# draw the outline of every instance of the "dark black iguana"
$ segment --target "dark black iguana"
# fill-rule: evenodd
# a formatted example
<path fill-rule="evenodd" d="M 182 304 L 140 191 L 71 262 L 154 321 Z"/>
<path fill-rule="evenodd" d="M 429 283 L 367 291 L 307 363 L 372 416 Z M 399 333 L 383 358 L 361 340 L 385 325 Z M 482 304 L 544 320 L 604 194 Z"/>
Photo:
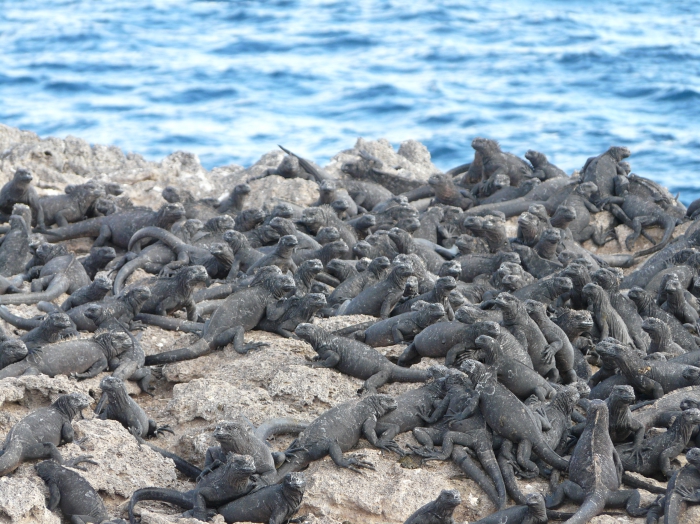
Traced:
<path fill-rule="evenodd" d="M 424 382 L 430 379 L 431 374 L 429 370 L 408 369 L 398 366 L 390 361 L 375 349 L 359 341 L 332 335 L 319 327 L 307 323 L 298 325 L 295 331 L 296 335 L 311 344 L 314 349 L 318 354 L 319 360 L 311 363 L 311 367 L 335 368 L 344 374 L 365 380 L 362 390 L 375 393 L 377 389 L 388 382 Z"/>
<path fill-rule="evenodd" d="M 81 411 L 89 406 L 92 400 L 82 393 L 72 393 L 60 397 L 48 407 L 38 408 L 18 422 L 10 429 L 0 450 L 0 477 L 15 470 L 23 461 L 41 458 L 52 458 L 61 464 L 72 465 L 85 461 L 88 457 L 78 457 L 70 461 L 64 461 L 57 447 L 64 443 L 74 442 L 74 432 L 71 422 Z"/>
<path fill-rule="evenodd" d="M 292 276 L 282 275 L 276 266 L 267 266 L 259 271 L 251 285 L 236 292 L 225 299 L 212 315 L 205 325 L 200 339 L 191 346 L 146 357 L 146 365 L 156 365 L 192 359 L 205 355 L 217 348 L 233 343 L 235 351 L 245 355 L 249 350 L 266 345 L 262 343 L 244 343 L 244 333 L 255 328 L 264 317 L 268 308 L 274 306 L 278 300 L 296 288 Z"/>

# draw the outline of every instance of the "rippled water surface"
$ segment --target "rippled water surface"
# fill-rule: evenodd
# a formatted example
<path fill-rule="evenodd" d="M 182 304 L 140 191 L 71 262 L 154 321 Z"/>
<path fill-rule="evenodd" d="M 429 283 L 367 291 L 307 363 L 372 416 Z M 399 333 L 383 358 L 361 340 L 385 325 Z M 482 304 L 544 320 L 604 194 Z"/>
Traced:
<path fill-rule="evenodd" d="M 471 138 L 485 136 L 499 139 L 503 148 L 521 155 L 529 148 L 541 150 L 569 173 L 612 144 L 630 146 L 633 171 L 668 185 L 687 202 L 700 195 L 700 2 L 597 1 L 490 2 L 306 1 L 134 1 L 0 0 L 0 122 L 46 135 L 78 135 L 94 143 L 114 144 L 156 160 L 180 148 L 198 153 L 205 167 L 232 163 L 249 164 L 280 143 L 323 164 L 337 151 L 351 147 L 358 136 L 389 139 L 396 144 L 411 137 L 427 143 L 437 166 L 447 169 L 472 158 Z"/>

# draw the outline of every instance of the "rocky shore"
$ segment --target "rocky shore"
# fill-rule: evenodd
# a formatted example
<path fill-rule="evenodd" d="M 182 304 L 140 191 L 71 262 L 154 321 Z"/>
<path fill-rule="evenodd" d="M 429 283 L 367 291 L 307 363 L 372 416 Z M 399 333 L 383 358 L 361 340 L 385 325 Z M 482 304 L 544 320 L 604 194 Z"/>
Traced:
<path fill-rule="evenodd" d="M 218 421 L 246 415 L 255 425 L 274 417 L 290 416 L 309 422 L 334 405 L 356 398 L 363 381 L 332 370 L 310 368 L 304 364 L 316 354 L 307 343 L 255 330 L 245 336 L 249 342 L 268 342 L 269 346 L 242 356 L 229 347 L 198 359 L 166 365 L 159 369 L 153 398 L 141 393 L 135 383 L 127 382 L 129 392 L 159 426 L 168 425 L 174 430 L 153 442 L 199 465 L 207 448 L 215 442 L 210 434 Z M 148 161 L 136 153 L 126 153 L 114 146 L 92 145 L 80 138 L 41 138 L 30 132 L 0 125 L 0 183 L 7 183 L 19 167 L 31 170 L 39 195 L 62 194 L 67 185 L 83 183 L 88 179 L 120 183 L 131 202 L 156 209 L 164 202 L 160 192 L 169 185 L 190 191 L 196 198 L 223 198 L 235 186 L 279 165 L 285 154 L 280 150 L 271 151 L 250 167 L 233 165 L 204 169 L 195 154 L 177 151 L 159 162 Z M 408 460 L 372 447 L 362 439 L 356 452 L 377 467 L 360 474 L 336 467 L 328 456 L 306 469 L 307 489 L 299 514 L 305 516 L 304 522 L 319 524 L 400 524 L 415 510 L 437 497 L 442 489 L 458 489 L 464 502 L 454 511 L 455 522 L 471 522 L 495 512 L 495 507 L 483 491 L 450 462 Z M 74 422 L 78 443 L 61 447 L 64 457 L 89 453 L 99 465 L 88 465 L 82 474 L 101 495 L 112 515 L 124 517 L 127 501 L 135 490 L 149 485 L 189 490 L 194 484 L 177 472 L 172 461 L 139 444 L 118 422 L 91 418 L 91 410 L 85 410 L 86 419 Z M 4 438 L 11 427 L 35 408 L 48 405 L 63 393 L 83 392 L 99 400 L 101 375 L 81 382 L 67 377 L 25 376 L 0 380 L 0 438 Z M 12 474 L 0 478 L 0 524 L 58 524 L 62 518 L 46 509 L 47 488 L 35 473 L 33 462 L 27 462 Z M 368 152 L 389 167 L 397 177 L 424 182 L 440 171 L 433 165 L 426 147 L 410 139 L 395 149 L 387 140 L 367 141 L 360 138 L 355 146 L 336 155 L 324 169 L 330 174 L 339 173 L 342 163 L 361 158 L 360 151 Z M 246 207 L 261 207 L 282 199 L 305 208 L 319 199 L 318 183 L 273 175 L 249 182 L 252 191 Z M 143 332 L 141 342 L 147 355 L 186 345 L 198 337 L 148 326 Z M 193 524 L 200 521 L 181 518 L 177 508 L 157 503 L 142 503 L 141 516 L 143 524 Z M 371 319 L 358 315 L 315 319 L 314 323 L 334 330 Z M 644 523 L 644 519 L 632 519 L 622 510 L 611 510 L 590 521 L 597 524 Z M 587 242 L 584 247 L 599 254 L 629 253 L 623 244 L 614 239 L 601 248 Z M 538 478 L 519 481 L 523 493 L 549 493 L 548 483 Z M 88 238 L 66 242 L 70 250 L 80 255 L 87 253 L 92 243 Z M 25 317 L 42 314 L 34 305 L 9 306 L 10 311 Z M 416 386 L 394 383 L 383 386 L 382 392 L 395 396 Z M 681 523 L 700 522 L 700 506 L 690 507 Z M 399 357 L 405 346 L 378 348 L 388 357 Z M 272 442 L 275 450 L 284 450 L 293 438 L 284 436 Z M 408 432 L 395 439 L 403 447 L 416 442 Z M 517 217 L 507 221 L 508 236 L 516 236 Z M 612 223 L 612 216 L 606 212 L 596 214 L 596 221 Z M 425 368 L 442 362 L 426 357 L 417 367 Z M 642 237 L 635 246 L 636 252 L 653 245 Z M 631 230 L 619 224 L 616 237 L 624 239 Z M 650 504 L 656 496 L 642 490 L 642 504 Z M 690 222 L 676 228 L 674 238 L 684 233 Z M 6 332 L 13 333 L 14 327 L 0 320 Z M 559 511 L 575 511 L 576 506 L 566 504 Z M 651 230 L 651 238 L 660 239 L 661 231 Z M 623 269 L 627 274 L 645 260 L 641 258 L 634 267 Z M 147 275 L 139 270 L 130 281 Z M 212 522 L 223 524 L 223 518 L 217 515 Z"/>

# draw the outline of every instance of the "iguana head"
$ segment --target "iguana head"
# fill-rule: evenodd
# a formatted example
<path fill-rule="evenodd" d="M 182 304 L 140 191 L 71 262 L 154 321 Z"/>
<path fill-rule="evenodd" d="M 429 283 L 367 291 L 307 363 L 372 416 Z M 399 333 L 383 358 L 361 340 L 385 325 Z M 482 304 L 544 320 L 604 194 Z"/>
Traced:
<path fill-rule="evenodd" d="M 100 389 L 104 392 L 108 394 L 112 393 L 121 392 L 126 393 L 126 388 L 124 382 L 120 378 L 112 376 L 106 376 L 100 383 Z"/>
<path fill-rule="evenodd" d="M 476 232 L 481 231 L 484 220 L 482 216 L 470 215 L 465 218 L 463 222 L 463 226 L 467 229 Z"/>
<path fill-rule="evenodd" d="M 236 474 L 236 476 L 243 477 L 248 477 L 256 472 L 256 468 L 254 459 L 252 456 L 239 454 L 232 452 L 228 452 L 226 455 L 226 467 Z"/>
<path fill-rule="evenodd" d="M 300 323 L 295 329 L 295 334 L 301 339 L 307 342 L 316 348 L 317 345 L 319 344 L 326 333 L 322 328 L 313 325 L 309 323 Z"/>
<path fill-rule="evenodd" d="M 550 402 L 550 404 L 558 407 L 563 413 L 570 414 L 572 413 L 580 397 L 578 390 L 573 386 L 563 386 L 555 395 Z"/>
<path fill-rule="evenodd" d="M 235 256 L 230 247 L 227 243 L 221 242 L 217 242 L 208 246 L 208 250 L 221 266 L 229 270 L 235 258 Z"/>
<path fill-rule="evenodd" d="M 461 274 L 461 264 L 455 260 L 450 261 L 446 261 L 442 263 L 437 276 L 443 277 L 444 276 L 451 276 L 458 279 Z"/>
<path fill-rule="evenodd" d="M 325 225 L 326 221 L 323 212 L 320 208 L 314 207 L 306 208 L 302 211 L 302 216 L 299 222 L 306 227 L 314 234 L 322 227 Z"/>
<path fill-rule="evenodd" d="M 500 343 L 495 339 L 486 335 L 480 335 L 475 340 L 475 344 L 480 351 L 486 364 L 489 365 L 493 365 L 500 349 Z"/>
<path fill-rule="evenodd" d="M 20 338 L 8 339 L 0 343 L 0 368 L 19 361 L 25 358 L 29 353 L 29 352 L 24 342 Z"/>
<path fill-rule="evenodd" d="M 500 173 L 490 178 L 491 194 L 492 194 L 499 190 L 510 186 L 511 182 L 510 178 L 505 174 Z M 524 182 L 522 186 L 524 186 L 527 184 L 534 187 L 539 181 L 533 182 L 528 181 Z"/>
<path fill-rule="evenodd" d="M 324 245 L 328 243 L 340 240 L 340 234 L 337 228 L 333 226 L 325 226 L 319 230 L 315 238 L 320 244 Z"/>
<path fill-rule="evenodd" d="M 264 221 L 266 217 L 266 212 L 260 209 L 251 208 L 253 209 L 246 209 L 240 212 L 235 218 L 236 228 L 239 231 L 249 231 L 253 229 Z"/>
<path fill-rule="evenodd" d="M 126 333 L 122 331 L 103 332 L 94 337 L 94 339 L 102 348 L 108 360 L 112 359 L 130 349 L 134 346 L 130 336 Z"/>
<path fill-rule="evenodd" d="M 249 247 L 248 239 L 244 234 L 238 231 L 232 230 L 227 230 L 223 236 L 224 241 L 228 243 L 233 253 L 236 254 L 241 248 L 245 247 Z"/>
<path fill-rule="evenodd" d="M 541 302 L 531 299 L 526 299 L 524 303 L 525 308 L 528 314 L 533 313 L 546 314 L 546 310 L 547 306 Z"/>
<path fill-rule="evenodd" d="M 23 217 L 19 215 L 14 215 L 14 214 L 10 216 L 9 221 L 10 226 L 13 231 L 23 230 L 28 233 L 27 225 Z"/>
<path fill-rule="evenodd" d="M 570 291 L 573 287 L 573 283 L 571 279 L 567 277 L 554 277 L 551 279 L 553 288 L 559 293 L 564 293 Z"/>
<path fill-rule="evenodd" d="M 582 290 L 582 295 L 587 299 L 589 303 L 600 304 L 603 300 L 605 295 L 605 291 L 598 285 L 592 282 L 585 285 Z"/>
<path fill-rule="evenodd" d="M 547 163 L 547 158 L 544 154 L 534 150 L 529 150 L 524 154 L 525 158 L 529 161 L 534 168 L 536 168 L 542 165 Z"/>
<path fill-rule="evenodd" d="M 281 297 L 289 294 L 296 290 L 296 283 L 291 275 L 278 275 L 269 280 L 268 289 L 275 297 Z"/>
<path fill-rule="evenodd" d="M 408 278 L 413 275 L 413 266 L 410 264 L 405 264 L 401 263 L 394 266 L 390 276 L 395 282 L 403 282 L 405 283 Z"/>
<path fill-rule="evenodd" d="M 352 254 L 357 258 L 361 258 L 370 257 L 373 249 L 369 242 L 363 240 L 360 241 L 356 242 L 352 249 Z"/>
<path fill-rule="evenodd" d="M 54 329 L 59 330 L 69 328 L 73 326 L 73 323 L 71 319 L 65 312 L 61 311 L 55 311 L 48 314 L 47 319 L 47 324 Z"/>
<path fill-rule="evenodd" d="M 92 399 L 84 393 L 76 392 L 60 396 L 52 405 L 67 416 L 71 420 L 84 409 L 88 407 L 92 403 Z"/>
<path fill-rule="evenodd" d="M 385 394 L 374 394 L 365 396 L 360 402 L 369 403 L 374 409 L 378 418 L 387 413 L 397 409 L 398 405 L 394 398 Z"/>
<path fill-rule="evenodd" d="M 293 207 L 289 204 L 285 202 L 278 202 L 273 208 L 270 212 L 270 216 L 274 218 L 279 218 L 288 220 L 294 216 L 294 211 Z"/>
<path fill-rule="evenodd" d="M 303 262 L 299 265 L 298 270 L 305 275 L 314 276 L 321 272 L 323 270 L 323 266 L 322 262 L 318 259 L 311 259 Z"/>
<path fill-rule="evenodd" d="M 548 519 L 544 496 L 540 493 L 527 494 L 526 501 L 531 518 L 525 519 L 529 522 L 547 522 Z"/>
<path fill-rule="evenodd" d="M 445 310 L 442 304 L 436 303 L 426 303 L 420 310 L 430 324 L 434 323 L 441 319 L 445 316 Z M 414 304 L 411 309 L 413 310 L 416 304 Z"/>
<path fill-rule="evenodd" d="M 52 459 L 40 462 L 34 465 L 34 468 L 38 476 L 45 482 L 49 482 L 55 479 L 56 475 L 62 467 L 57 462 Z"/>
<path fill-rule="evenodd" d="M 99 324 L 103 316 L 103 308 L 100 304 L 92 302 L 86 305 L 83 313 L 85 317 L 91 320 L 96 324 Z"/>
<path fill-rule="evenodd" d="M 630 150 L 626 147 L 622 146 L 611 146 L 607 152 L 610 156 L 618 162 L 622 161 L 625 158 L 629 157 L 631 154 Z"/>
<path fill-rule="evenodd" d="M 591 182 L 583 182 L 576 187 L 575 191 L 579 194 L 588 199 L 589 198 L 598 191 L 598 187 L 595 183 Z"/>
<path fill-rule="evenodd" d="M 694 447 L 689 450 L 686 454 L 686 458 L 688 462 L 694 466 L 700 471 L 700 448 Z"/>
<path fill-rule="evenodd" d="M 30 171 L 26 169 L 21 168 L 16 170 L 14 176 L 13 180 L 15 184 L 22 186 L 27 186 L 31 183 L 33 179 L 32 175 Z"/>
<path fill-rule="evenodd" d="M 497 141 L 490 139 L 479 137 L 472 140 L 472 148 L 479 152 L 483 156 L 487 156 L 495 154 L 501 152 L 500 146 Z"/>
<path fill-rule="evenodd" d="M 300 171 L 300 167 L 298 158 L 292 155 L 286 155 L 278 166 L 277 171 L 289 176 L 293 176 Z"/>
<path fill-rule="evenodd" d="M 454 510 L 461 502 L 461 497 L 458 490 L 442 490 L 436 501 L 438 508 L 437 513 L 444 517 L 452 514 Z"/>
<path fill-rule="evenodd" d="M 550 218 L 553 224 L 559 224 L 559 228 L 560 227 L 564 228 L 571 222 L 577 218 L 576 211 L 574 207 L 565 205 L 561 205 L 556 208 L 554 215 Z"/>
<path fill-rule="evenodd" d="M 252 190 L 250 186 L 246 183 L 240 183 L 242 184 L 238 184 L 233 188 L 232 193 L 235 195 L 246 195 L 250 194 Z"/>
<path fill-rule="evenodd" d="M 157 224 L 165 229 L 169 229 L 171 225 L 180 220 L 186 218 L 186 213 L 182 204 L 178 203 L 167 203 L 161 207 L 158 213 L 159 217 L 158 216 Z"/>
<path fill-rule="evenodd" d="M 540 237 L 540 241 L 553 244 L 558 244 L 561 240 L 561 234 L 557 229 L 549 228 L 542 232 Z"/>
<path fill-rule="evenodd" d="M 300 494 L 304 493 L 306 485 L 305 476 L 300 472 L 296 472 L 294 473 L 288 473 L 284 478 L 284 487 L 290 489 L 291 489 Z"/>
<path fill-rule="evenodd" d="M 613 387 L 613 388 L 609 396 L 612 402 L 613 401 L 619 402 L 630 405 L 635 403 L 636 399 L 635 395 L 634 390 L 631 386 L 627 385 L 617 385 Z"/>
<path fill-rule="evenodd" d="M 326 306 L 327 304 L 326 296 L 321 293 L 307 293 L 302 299 L 302 303 L 305 310 L 310 311 L 317 311 L 321 308 Z"/>
<path fill-rule="evenodd" d="M 188 288 L 192 288 L 198 284 L 202 284 L 208 282 L 209 276 L 205 267 L 200 265 L 196 265 L 192 266 L 186 266 L 180 269 L 176 274 L 177 278 L 182 282 L 183 286 L 187 286 Z"/>
<path fill-rule="evenodd" d="M 682 375 L 686 380 L 690 382 L 694 385 L 700 385 L 700 368 L 693 366 L 688 366 L 682 371 Z"/>
<path fill-rule="evenodd" d="M 254 438 L 254 428 L 246 421 L 222 421 L 217 424 L 212 436 L 222 445 L 230 447 L 238 450 L 238 446 L 249 441 Z"/>
<path fill-rule="evenodd" d="M 437 294 L 441 296 L 449 295 L 449 293 L 457 287 L 457 284 L 455 278 L 451 276 L 446 276 L 438 278 L 435 284 L 435 289 Z"/>
<path fill-rule="evenodd" d="M 517 223 L 519 232 L 524 235 L 528 237 L 533 237 L 539 228 L 540 220 L 537 216 L 529 212 L 523 212 L 518 218 Z"/>
<path fill-rule="evenodd" d="M 378 276 L 385 272 L 392 264 L 386 256 L 381 256 L 373 259 L 368 266 L 367 270 Z"/>
<path fill-rule="evenodd" d="M 161 194 L 164 200 L 169 203 L 177 203 L 183 201 L 183 194 L 179 189 L 174 186 L 166 186 L 163 190 Z"/>
<path fill-rule="evenodd" d="M 222 233 L 235 227 L 235 222 L 234 218 L 229 215 L 220 215 L 211 218 L 205 222 L 204 227 L 205 230 L 214 233 Z"/>
<path fill-rule="evenodd" d="M 331 242 L 327 243 L 322 249 L 323 257 L 327 259 L 339 258 L 343 258 L 348 254 L 350 250 L 345 241 L 341 240 Z"/>
<path fill-rule="evenodd" d="M 680 408 L 681 410 L 685 410 L 689 409 L 696 408 L 700 409 L 700 402 L 699 402 L 693 398 L 687 398 L 682 400 L 680 404 Z"/>
<path fill-rule="evenodd" d="M 286 218 L 280 216 L 276 216 L 269 221 L 269 226 L 281 236 L 288 235 L 293 235 L 297 233 L 297 229 L 293 222 Z"/>
<path fill-rule="evenodd" d="M 144 286 L 138 286 L 134 288 L 129 290 L 128 290 L 122 294 L 123 299 L 130 304 L 135 314 L 139 314 L 138 313 L 143 305 L 151 296 L 151 292 L 149 288 Z"/>
<path fill-rule="evenodd" d="M 700 410 L 693 408 L 682 411 L 680 417 L 684 426 L 689 427 L 693 427 L 700 423 Z M 687 436 L 690 437 L 690 435 Z"/>
<path fill-rule="evenodd" d="M 665 291 L 672 293 L 681 293 L 683 290 L 682 286 L 679 280 L 677 275 L 671 274 L 668 279 L 665 286 Z"/>
<path fill-rule="evenodd" d="M 455 320 L 465 324 L 472 324 L 487 318 L 487 313 L 476 306 L 469 304 L 465 304 L 457 309 L 455 312 Z"/>
<path fill-rule="evenodd" d="M 494 304 L 505 312 L 506 311 L 513 312 L 518 309 L 520 305 L 520 301 L 515 297 L 509 293 L 505 292 L 501 292 L 494 300 Z"/>
<path fill-rule="evenodd" d="M 344 219 L 346 218 L 346 213 L 349 208 L 349 204 L 346 200 L 342 199 L 336 199 L 330 203 L 330 206 L 335 212 L 339 218 Z"/>
<path fill-rule="evenodd" d="M 113 247 L 105 246 L 94 248 L 90 249 L 90 256 L 95 258 L 100 261 L 101 264 L 105 264 L 116 258 L 116 252 Z"/>
<path fill-rule="evenodd" d="M 643 321 L 641 326 L 644 331 L 654 337 L 654 338 L 659 337 L 665 333 L 668 329 L 667 325 L 661 320 L 653 317 L 646 317 Z"/>
<path fill-rule="evenodd" d="M 372 227 L 374 227 L 377 223 L 376 217 L 372 214 L 364 214 L 358 218 L 355 224 L 354 228 L 360 231 L 365 231 Z"/>

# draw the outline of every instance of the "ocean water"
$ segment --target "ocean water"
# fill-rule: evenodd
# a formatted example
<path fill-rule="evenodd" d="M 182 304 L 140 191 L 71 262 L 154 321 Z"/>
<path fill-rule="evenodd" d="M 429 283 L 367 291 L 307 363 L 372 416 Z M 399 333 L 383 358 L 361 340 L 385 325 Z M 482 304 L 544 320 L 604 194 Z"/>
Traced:
<path fill-rule="evenodd" d="M 180 148 L 197 153 L 205 167 L 235 163 L 248 165 L 279 143 L 322 164 L 338 151 L 352 147 L 358 135 L 370 139 L 385 137 L 397 145 L 410 137 L 426 143 L 437 166 L 447 169 L 472 159 L 471 140 L 477 136 L 496 138 L 504 149 L 520 155 L 530 148 L 542 151 L 567 172 L 581 167 L 587 158 L 617 144 L 630 147 L 633 171 L 669 186 L 686 204 L 700 194 L 700 1 L 675 2 L 570 0 L 538 2 L 491 0 L 487 2 L 358 0 L 352 1 L 140 1 L 0 0 L 0 122 L 46 135 L 82 137 L 93 143 L 113 144 L 156 160 Z"/>

